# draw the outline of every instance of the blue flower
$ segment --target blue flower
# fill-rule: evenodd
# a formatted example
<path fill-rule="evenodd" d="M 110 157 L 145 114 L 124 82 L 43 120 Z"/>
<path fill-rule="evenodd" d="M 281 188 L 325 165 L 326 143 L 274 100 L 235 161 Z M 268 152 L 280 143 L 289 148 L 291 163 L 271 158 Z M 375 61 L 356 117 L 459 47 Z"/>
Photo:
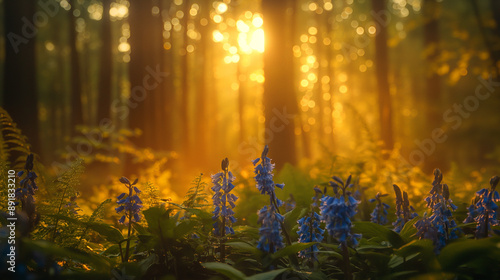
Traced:
<path fill-rule="evenodd" d="M 317 242 L 321 242 L 323 239 L 324 230 L 320 226 L 320 222 L 321 218 L 319 214 L 311 210 L 308 215 L 303 217 L 296 222 L 299 224 L 299 231 L 296 232 L 299 236 L 299 243 Z M 312 246 L 299 252 L 299 257 L 304 258 L 311 260 L 317 260 L 317 253 L 319 250 L 316 244 Z"/>
<path fill-rule="evenodd" d="M 388 223 L 388 221 L 387 217 L 388 213 L 387 209 L 391 208 L 388 204 L 384 203 L 381 201 L 381 197 L 387 196 L 387 194 L 383 194 L 383 195 L 378 192 L 375 197 L 374 199 L 370 199 L 369 202 L 374 203 L 372 202 L 377 202 L 377 203 L 372 213 L 371 212 L 371 217 L 370 221 L 377 224 L 384 225 Z"/>
<path fill-rule="evenodd" d="M 136 223 L 140 221 L 140 216 L 139 214 L 142 207 L 142 202 L 138 196 L 140 192 L 138 188 L 134 186 L 138 182 L 137 178 L 132 184 L 126 177 L 122 177 L 118 180 L 125 185 L 129 190 L 128 194 L 124 193 L 120 194 L 117 198 L 117 204 L 119 205 L 115 210 L 117 214 L 124 212 L 122 216 L 119 220 L 119 223 L 125 224 L 126 218 L 130 223 L 133 219 Z"/>
<path fill-rule="evenodd" d="M 497 213 L 498 207 L 496 202 L 500 201 L 500 195 L 495 189 L 500 179 L 498 176 L 493 176 L 490 180 L 490 184 L 491 188 L 489 190 L 485 188 L 480 190 L 476 194 L 475 200 L 472 204 L 468 209 L 468 216 L 463 222 L 466 223 L 476 222 L 476 238 L 483 238 L 488 237 L 492 228 L 491 227 L 499 224 L 497 217 Z"/>
<path fill-rule="evenodd" d="M 234 231 L 231 225 L 236 222 L 236 218 L 234 216 L 234 211 L 232 210 L 235 206 L 235 201 L 239 198 L 230 192 L 236 187 L 231 183 L 236 179 L 228 169 L 229 163 L 227 158 L 223 160 L 222 167 L 223 171 L 211 176 L 213 185 L 212 190 L 214 191 L 213 200 L 214 210 L 212 219 L 217 222 L 213 223 L 214 229 L 214 235 L 219 236 L 223 236 L 227 234 L 234 234 Z M 224 233 L 220 232 L 222 228 L 224 228 Z"/>
<path fill-rule="evenodd" d="M 396 220 L 393 224 L 394 228 L 394 231 L 399 233 L 403 228 L 406 223 L 410 220 L 418 216 L 414 209 L 409 202 L 408 195 L 405 191 L 401 192 L 401 190 L 396 184 L 392 184 L 396 195 Z"/>
<path fill-rule="evenodd" d="M 432 213 L 429 217 L 425 216 L 422 220 L 418 221 L 414 225 L 417 229 L 417 235 L 420 239 L 424 238 L 431 239 L 435 247 L 435 252 L 437 255 L 449 240 L 456 239 L 461 232 L 453 218 L 452 211 L 455 211 L 457 208 L 449 197 L 449 189 L 447 184 L 442 184 L 442 174 L 439 169 L 434 169 L 434 177 L 433 186 L 429 194 L 430 194 L 425 200 L 427 203 L 427 207 L 431 209 Z"/>
<path fill-rule="evenodd" d="M 270 204 L 273 205 L 274 203 L 275 200 L 278 208 L 284 203 L 276 197 L 275 192 L 275 187 L 282 189 L 284 188 L 284 184 L 275 184 L 273 180 L 273 170 L 275 165 L 271 163 L 271 159 L 266 156 L 269 150 L 268 146 L 266 145 L 262 153 L 261 158 L 254 159 L 253 164 L 255 165 L 260 162 L 261 163 L 256 166 L 254 171 L 256 175 L 254 178 L 256 181 L 256 185 L 261 194 L 266 194 L 270 196 Z"/>
<path fill-rule="evenodd" d="M 330 182 L 330 184 L 334 189 L 334 195 L 333 197 L 326 195 L 321 199 L 320 212 L 321 210 L 321 221 L 326 224 L 326 229 L 329 235 L 337 239 L 340 244 L 340 246 L 345 245 L 350 241 L 353 247 L 358 245 L 358 239 L 362 236 L 359 234 L 351 234 L 352 224 L 351 220 L 357 212 L 357 206 L 359 203 L 346 188 L 354 186 L 353 184 L 349 184 L 351 180 L 351 175 L 347 180 L 345 185 L 339 177 L 334 176 L 333 179 L 339 183 L 334 182 Z M 339 193 L 339 188 L 343 192 Z"/>
<path fill-rule="evenodd" d="M 25 166 L 25 171 L 20 171 L 16 174 L 20 179 L 22 175 L 27 174 L 20 182 L 20 188 L 16 188 L 15 195 L 16 199 L 21 201 L 24 209 L 28 205 L 23 204 L 29 204 L 29 201 L 33 200 L 33 196 L 38 188 L 35 180 L 38 176 L 33 170 L 33 165 L 34 167 L 33 161 L 34 157 L 33 154 L 29 154 L 26 159 Z"/>
<path fill-rule="evenodd" d="M 258 243 L 257 248 L 265 252 L 270 253 L 274 253 L 280 249 L 284 247 L 283 239 L 281 235 L 281 224 L 284 220 L 284 218 L 281 214 L 277 213 L 275 207 L 264 206 L 258 213 L 258 222 L 262 225 L 259 230 L 260 238 Z"/>

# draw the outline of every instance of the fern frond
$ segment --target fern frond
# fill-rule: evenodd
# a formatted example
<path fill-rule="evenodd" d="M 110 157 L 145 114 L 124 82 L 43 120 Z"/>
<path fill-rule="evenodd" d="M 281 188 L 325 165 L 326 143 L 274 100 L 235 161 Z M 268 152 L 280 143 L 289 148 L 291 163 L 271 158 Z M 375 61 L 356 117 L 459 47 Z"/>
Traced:
<path fill-rule="evenodd" d="M 208 186 L 206 182 L 203 182 L 203 174 L 201 174 L 192 181 L 191 185 L 192 185 L 185 196 L 185 199 L 182 204 L 184 207 L 191 208 L 202 208 L 210 205 L 208 199 L 208 195 L 206 191 L 207 186 Z"/>
<path fill-rule="evenodd" d="M 60 218 L 63 217 L 79 220 L 83 218 L 74 209 L 76 206 L 74 201 L 79 194 L 76 188 L 80 182 L 80 177 L 84 170 L 83 160 L 79 159 L 74 162 L 68 169 L 51 184 L 47 184 L 45 198 L 39 205 L 40 212 L 42 213 L 42 220 L 44 227 L 41 227 L 37 233 L 37 237 L 42 238 L 50 237 L 51 241 L 56 241 L 61 244 L 66 245 L 74 242 L 75 236 L 80 229 L 78 226 L 70 225 L 68 219 Z"/>
<path fill-rule="evenodd" d="M 148 207 L 149 208 L 157 206 L 160 204 L 160 198 L 159 189 L 155 185 L 150 182 L 146 182 L 144 188 L 143 186 L 143 190 L 145 190 L 146 198 L 144 199 L 145 203 Z"/>
<path fill-rule="evenodd" d="M 30 152 L 30 146 L 27 141 L 27 137 L 23 135 L 21 130 L 17 126 L 7 111 L 0 106 L 0 160 L 3 162 L 8 162 L 13 156 L 15 154 L 21 153 L 21 156 L 13 162 L 11 162 L 12 166 L 10 167 L 21 169 L 23 164 L 26 157 Z M 19 153 L 14 153 L 15 150 Z"/>

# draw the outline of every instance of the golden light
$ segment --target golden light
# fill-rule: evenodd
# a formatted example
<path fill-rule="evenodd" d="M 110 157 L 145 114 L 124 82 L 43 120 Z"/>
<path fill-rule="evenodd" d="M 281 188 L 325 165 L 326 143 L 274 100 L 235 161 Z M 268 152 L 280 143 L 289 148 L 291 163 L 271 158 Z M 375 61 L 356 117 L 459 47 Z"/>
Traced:
<path fill-rule="evenodd" d="M 314 64 L 316 61 L 316 57 L 312 55 L 311 55 L 307 57 L 307 63 L 312 64 Z"/>
<path fill-rule="evenodd" d="M 263 19 L 259 16 L 261 15 L 255 15 L 255 16 L 252 21 L 252 23 L 256 28 L 260 28 L 263 24 Z"/>
<path fill-rule="evenodd" d="M 370 35 L 374 35 L 376 33 L 376 29 L 375 26 L 371 26 L 368 28 L 368 32 Z"/>
<path fill-rule="evenodd" d="M 118 47 L 119 52 L 128 52 L 130 50 L 130 46 L 127 42 L 123 42 L 119 44 Z"/>
<path fill-rule="evenodd" d="M 88 6 L 87 10 L 89 14 L 90 19 L 97 20 L 101 20 L 103 11 L 103 9 L 102 5 L 95 3 Z"/>
<path fill-rule="evenodd" d="M 214 30 L 213 33 L 213 41 L 215 42 L 219 42 L 223 41 L 224 37 L 224 35 L 218 30 Z"/>
<path fill-rule="evenodd" d="M 310 11 L 315 11 L 317 8 L 317 4 L 313 2 L 309 3 L 308 7 Z"/>
<path fill-rule="evenodd" d="M 215 23 L 219 23 L 222 22 L 222 17 L 219 15 L 215 15 L 213 18 L 213 20 Z"/>
<path fill-rule="evenodd" d="M 317 33 L 317 28 L 315 27 L 309 27 L 308 29 L 308 33 L 312 35 L 316 35 Z"/>
<path fill-rule="evenodd" d="M 252 48 L 247 44 L 247 33 L 239 33 L 238 36 L 238 44 L 242 52 L 248 54 L 252 52 Z"/>
<path fill-rule="evenodd" d="M 347 86 L 343 85 L 339 87 L 339 92 L 344 93 L 346 93 L 348 90 Z"/>
<path fill-rule="evenodd" d="M 45 43 L 45 48 L 49 51 L 53 51 L 55 49 L 55 45 L 51 42 L 49 41 Z"/>
<path fill-rule="evenodd" d="M 221 14 L 225 13 L 228 9 L 228 8 L 227 4 L 223 3 L 224 2 L 219 2 L 216 9 L 217 13 Z"/>
<path fill-rule="evenodd" d="M 232 55 L 231 60 L 234 64 L 235 63 L 239 62 L 240 58 L 241 57 L 237 54 L 233 54 L 235 55 Z"/>
<path fill-rule="evenodd" d="M 245 33 L 249 32 L 249 28 L 250 29 L 248 25 L 244 22 L 242 20 L 238 20 L 236 23 L 237 28 L 239 32 L 241 32 Z"/>
<path fill-rule="evenodd" d="M 263 53 L 265 49 L 265 41 L 264 30 L 260 28 L 253 32 L 252 37 L 251 35 L 250 47 L 260 53 Z"/>
<path fill-rule="evenodd" d="M 333 6 L 334 5 L 330 2 L 325 2 L 324 4 L 324 8 L 327 12 L 328 11 L 332 10 Z"/>
<path fill-rule="evenodd" d="M 340 73 L 338 77 L 338 80 L 343 83 L 344 82 L 346 82 L 348 78 L 347 77 L 346 73 Z"/>
<path fill-rule="evenodd" d="M 112 18 L 117 19 L 122 19 L 128 16 L 128 7 L 124 5 L 116 3 L 113 3 L 111 8 L 110 9 L 109 13 Z"/>
<path fill-rule="evenodd" d="M 237 52 L 237 47 L 233 46 L 232 45 L 229 49 L 229 52 L 232 54 L 236 54 Z"/>

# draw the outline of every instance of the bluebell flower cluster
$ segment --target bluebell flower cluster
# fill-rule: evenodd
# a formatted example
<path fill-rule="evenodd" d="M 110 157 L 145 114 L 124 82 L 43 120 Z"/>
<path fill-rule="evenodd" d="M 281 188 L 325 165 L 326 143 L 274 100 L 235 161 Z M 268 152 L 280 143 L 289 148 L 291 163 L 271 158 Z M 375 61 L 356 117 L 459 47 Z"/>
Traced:
<path fill-rule="evenodd" d="M 256 175 L 254 178 L 256 181 L 256 185 L 261 194 L 266 194 L 270 196 L 270 205 L 274 204 L 275 199 L 278 205 L 283 203 L 276 197 L 275 192 L 275 186 L 283 190 L 284 184 L 275 184 L 273 180 L 273 176 L 274 176 L 272 172 L 275 165 L 271 163 L 271 159 L 267 157 L 269 149 L 267 145 L 266 145 L 261 155 L 261 157 L 254 160 L 253 163 L 255 165 L 260 162 L 261 163 L 256 166 L 254 171 Z"/>
<path fill-rule="evenodd" d="M 405 191 L 402 192 L 400 188 L 395 183 L 393 186 L 395 192 L 396 198 L 396 220 L 393 224 L 394 228 L 394 231 L 399 233 L 403 228 L 406 223 L 410 220 L 418 216 L 416 212 L 415 214 L 415 209 L 411 206 L 409 202 L 408 195 Z"/>
<path fill-rule="evenodd" d="M 312 210 L 309 214 L 303 217 L 296 222 L 299 224 L 299 231 L 296 232 L 299 236 L 299 243 L 317 242 L 321 242 L 323 239 L 324 230 L 320 226 L 320 222 L 321 218 L 319 214 L 313 211 Z M 317 253 L 319 250 L 317 244 L 299 252 L 299 257 L 304 258 L 311 260 L 317 260 Z"/>
<path fill-rule="evenodd" d="M 370 221 L 377 224 L 384 225 L 388 223 L 388 221 L 387 217 L 388 213 L 387 209 L 391 208 L 388 204 L 384 203 L 381 201 L 381 197 L 387 196 L 389 194 L 382 194 L 378 192 L 375 197 L 374 199 L 370 199 L 369 202 L 374 203 L 372 202 L 377 202 L 375 207 L 371 214 L 371 218 Z"/>
<path fill-rule="evenodd" d="M 122 216 L 119 220 L 119 223 L 124 224 L 127 218 L 129 220 L 129 224 L 133 219 L 136 223 L 140 221 L 140 216 L 139 214 L 142 207 L 142 202 L 138 195 L 141 191 L 135 186 L 139 180 L 137 178 L 132 184 L 126 177 L 122 177 L 118 180 L 127 187 L 129 191 L 128 194 L 124 193 L 120 194 L 117 198 L 117 204 L 119 205 L 115 210 L 117 214 L 124 212 Z"/>
<path fill-rule="evenodd" d="M 490 180 L 490 184 L 491 188 L 489 189 L 484 188 L 477 192 L 476 193 L 475 204 L 474 201 L 468 210 L 468 215 L 464 222 L 465 223 L 470 223 L 475 222 L 477 225 L 475 234 L 477 238 L 483 238 L 488 237 L 492 228 L 491 227 L 499 224 L 497 217 L 497 213 L 498 207 L 496 202 L 500 201 L 500 195 L 495 189 L 500 180 L 499 176 L 493 176 Z"/>
<path fill-rule="evenodd" d="M 427 203 L 427 207 L 432 210 L 432 215 L 425 217 L 420 221 L 416 222 L 414 226 L 417 228 L 417 235 L 421 238 L 428 238 L 432 240 L 435 246 L 435 253 L 438 254 L 448 241 L 457 238 L 460 231 L 453 217 L 452 212 L 456 210 L 457 208 L 449 197 L 449 189 L 447 185 L 442 183 L 442 174 L 439 169 L 434 169 L 434 177 L 433 186 L 429 194 L 430 194 L 425 200 Z"/>
<path fill-rule="evenodd" d="M 350 184 L 351 178 L 350 175 L 345 184 L 343 182 L 339 177 L 334 176 L 333 178 L 336 182 L 331 181 L 330 184 L 334 189 L 334 196 L 325 195 L 321 200 L 321 204 L 320 208 L 321 214 L 321 221 L 326 224 L 326 229 L 329 235 L 335 238 L 340 242 L 340 246 L 347 245 L 347 242 L 351 242 L 352 246 L 357 246 L 358 240 L 362 236 L 359 234 L 351 234 L 352 223 L 351 220 L 357 212 L 357 206 L 360 202 L 355 199 L 349 191 L 347 191 L 347 188 L 351 188 L 354 184 Z"/>
<path fill-rule="evenodd" d="M 258 248 L 264 252 L 273 253 L 275 252 L 284 246 L 281 234 L 282 230 L 282 224 L 284 220 L 283 216 L 279 213 L 279 208 L 285 203 L 276 197 L 275 191 L 275 187 L 283 189 L 284 184 L 275 184 L 273 180 L 273 174 L 274 164 L 271 163 L 271 159 L 267 157 L 269 149 L 266 144 L 260 158 L 255 159 L 253 162 L 254 165 L 259 164 L 254 168 L 256 185 L 261 194 L 267 194 L 270 198 L 270 203 L 268 206 L 264 206 L 258 213 L 259 217 L 258 222 L 261 223 L 261 228 L 259 229 L 260 237 L 258 244 Z"/>
<path fill-rule="evenodd" d="M 20 187 L 15 190 L 15 196 L 18 201 L 21 201 L 23 210 L 33 204 L 34 206 L 34 200 L 33 196 L 38 188 L 35 179 L 37 178 L 37 174 L 33 170 L 34 166 L 33 162 L 34 158 L 33 154 L 29 154 L 27 157 L 24 168 L 25 170 L 17 172 L 17 175 L 20 179 L 25 173 L 26 175 L 20 182 Z"/>
<path fill-rule="evenodd" d="M 269 205 L 271 206 L 264 206 L 258 213 L 258 222 L 262 225 L 259 230 L 260 238 L 258 243 L 257 248 L 265 252 L 270 253 L 274 253 L 280 249 L 284 247 L 283 239 L 281 233 L 281 224 L 284 220 L 283 216 L 277 212 L 275 206 Z"/>
<path fill-rule="evenodd" d="M 214 236 L 223 236 L 226 234 L 234 234 L 234 231 L 231 225 L 236 222 L 236 218 L 234 216 L 234 211 L 232 210 L 235 206 L 235 201 L 239 198 L 230 192 L 236 187 L 232 183 L 235 179 L 232 173 L 228 170 L 229 162 L 227 158 L 222 161 L 222 167 L 223 171 L 211 176 L 213 185 L 212 190 L 214 191 L 213 200 L 213 204 L 215 208 L 212 219 L 215 221 L 214 225 Z M 222 232 L 221 228 L 224 228 L 224 232 Z"/>

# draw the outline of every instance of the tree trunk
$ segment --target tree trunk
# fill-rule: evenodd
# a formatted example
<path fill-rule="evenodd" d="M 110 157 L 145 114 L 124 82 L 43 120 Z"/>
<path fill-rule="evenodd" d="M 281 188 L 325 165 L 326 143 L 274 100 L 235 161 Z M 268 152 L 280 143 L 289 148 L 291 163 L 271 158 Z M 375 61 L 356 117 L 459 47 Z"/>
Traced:
<path fill-rule="evenodd" d="M 3 105 L 26 137 L 31 145 L 31 152 L 40 153 L 38 113 L 38 101 L 36 76 L 35 45 L 37 28 L 34 24 L 32 29 L 22 21 L 23 17 L 33 24 L 33 16 L 35 12 L 35 2 L 27 0 L 6 0 L 4 3 L 4 23 L 5 45 L 4 84 Z"/>
<path fill-rule="evenodd" d="M 75 127 L 83 124 L 82 92 L 81 75 L 79 56 L 77 48 L 77 41 L 76 20 L 73 12 L 76 6 L 77 2 L 76 0 L 72 0 L 70 3 L 71 7 L 68 13 L 69 21 L 69 36 L 70 54 L 71 76 L 71 99 L 70 122 L 71 132 L 72 136 L 75 136 L 77 132 Z"/>
<path fill-rule="evenodd" d="M 195 131 L 196 135 L 196 142 L 195 147 L 197 147 L 196 153 L 198 166 L 205 166 L 208 162 L 208 130 L 210 117 L 207 113 L 208 109 L 207 108 L 209 100 L 208 95 L 209 90 L 208 87 L 213 67 L 210 60 L 211 38 L 211 34 L 208 22 L 205 26 L 201 25 L 198 27 L 200 32 L 201 37 L 197 47 L 197 52 L 202 54 L 200 69 L 200 82 L 198 86 L 196 101 L 196 127 Z M 200 6 L 201 17 L 206 19 L 210 18 L 210 7 L 208 4 Z"/>
<path fill-rule="evenodd" d="M 297 103 L 294 90 L 293 69 L 293 56 L 291 42 L 291 34 L 282 28 L 289 23 L 287 11 L 293 10 L 294 5 L 290 5 L 289 1 L 262 0 L 262 9 L 264 20 L 265 39 L 264 68 L 265 75 L 263 105 L 264 103 L 265 129 L 264 138 L 270 149 L 270 155 L 274 160 L 278 169 L 286 163 L 296 164 L 296 160 L 294 125 L 295 116 L 297 113 Z"/>
<path fill-rule="evenodd" d="M 426 124 L 425 135 L 431 135 L 432 131 L 441 125 L 442 119 L 440 112 L 441 106 L 441 81 L 440 77 L 437 73 L 437 65 L 436 61 L 440 52 L 439 49 L 439 41 L 440 37 L 439 32 L 439 24 L 440 4 L 435 1 L 437 0 L 424 0 L 423 10 L 425 23 L 424 28 L 424 41 L 428 68 L 426 79 L 426 92 L 425 97 L 426 101 L 425 105 L 426 115 Z M 425 162 L 425 170 L 432 171 L 435 167 L 444 168 L 443 161 L 439 159 L 444 157 L 433 154 L 428 157 Z"/>
<path fill-rule="evenodd" d="M 101 37 L 100 66 L 100 68 L 98 98 L 97 115 L 97 124 L 98 126 L 103 119 L 111 119 L 110 111 L 112 90 L 111 86 L 112 78 L 112 63 L 111 22 L 109 13 L 111 0 L 102 0 L 103 8 L 103 15 L 101 21 Z"/>
<path fill-rule="evenodd" d="M 190 134 L 189 102 L 189 82 L 188 78 L 189 64 L 189 56 L 187 50 L 189 39 L 187 35 L 187 30 L 189 14 L 189 9 L 190 5 L 188 0 L 184 0 L 184 16 L 181 21 L 182 27 L 182 37 L 183 43 L 181 51 L 180 49 L 181 57 L 181 92 L 182 96 L 181 101 L 181 121 L 182 125 L 181 129 L 182 149 L 183 156 L 189 159 L 191 154 L 191 146 L 192 146 Z"/>
<path fill-rule="evenodd" d="M 387 18 L 384 18 L 382 23 L 380 16 L 388 12 L 385 0 L 372 0 L 373 9 L 375 22 L 377 22 L 377 31 L 375 39 L 375 63 L 378 95 L 380 126 L 380 137 L 383 142 L 383 149 L 389 151 L 393 149 L 394 144 L 393 135 L 392 114 L 390 90 L 388 78 L 389 69 L 387 40 L 388 36 L 386 25 L 387 23 Z"/>

